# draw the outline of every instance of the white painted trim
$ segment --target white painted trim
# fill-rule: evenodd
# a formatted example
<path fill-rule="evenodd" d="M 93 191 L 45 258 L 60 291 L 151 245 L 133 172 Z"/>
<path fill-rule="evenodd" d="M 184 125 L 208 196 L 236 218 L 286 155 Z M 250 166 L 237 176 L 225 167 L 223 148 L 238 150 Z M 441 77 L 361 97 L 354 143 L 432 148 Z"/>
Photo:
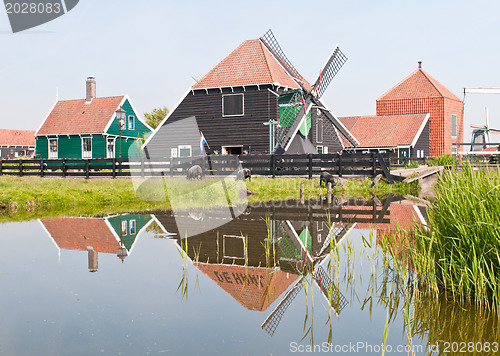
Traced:
<path fill-rule="evenodd" d="M 42 227 L 42 228 L 49 237 L 56 247 L 58 251 L 58 255 L 60 259 L 61 252 L 61 249 L 56 242 L 45 226 L 41 220 L 42 219 L 37 219 L 37 220 L 40 224 Z"/>
<path fill-rule="evenodd" d="M 110 138 L 109 136 L 106 136 L 106 158 L 116 158 L 116 141 L 117 137 L 114 136 Z M 113 140 L 113 153 L 112 157 L 108 157 L 108 140 L 111 140 L 109 139 Z"/>
<path fill-rule="evenodd" d="M 307 119 L 307 115 L 308 115 L 312 107 L 312 103 L 313 105 L 312 101 L 307 108 L 307 110 L 304 116 L 299 123 L 294 131 L 291 136 L 291 138 L 287 144 L 284 148 L 285 152 L 288 150 L 296 135 L 299 130 L 300 126 L 301 126 L 303 121 Z"/>
<path fill-rule="evenodd" d="M 190 157 L 194 156 L 192 155 L 193 151 L 192 150 L 192 145 L 178 145 L 178 157 Z M 188 149 L 188 147 L 190 151 L 190 155 L 188 156 L 180 156 L 180 152 L 181 148 L 184 149 Z"/>
<path fill-rule="evenodd" d="M 417 205 L 413 205 L 413 207 L 415 211 L 417 216 L 420 220 L 420 222 L 424 225 L 428 224 L 427 223 L 425 220 L 425 219 L 422 214 Z"/>
<path fill-rule="evenodd" d="M 323 109 L 327 110 L 337 121 L 340 126 L 349 133 L 354 140 L 357 144 L 359 147 L 360 143 L 356 138 L 343 124 L 339 119 L 338 117 L 334 115 L 332 111 L 327 107 L 321 99 L 316 99 L 322 104 L 323 108 Z"/>
<path fill-rule="evenodd" d="M 127 130 L 131 131 L 135 131 L 136 126 L 135 122 L 136 116 L 132 115 L 128 115 L 127 122 Z M 131 117 L 133 119 L 132 126 L 132 128 L 130 128 L 130 121 Z"/>
<path fill-rule="evenodd" d="M 56 101 L 53 105 L 43 121 L 36 131 L 34 135 L 35 136 L 39 135 L 38 134 L 38 133 L 43 126 L 46 121 L 59 101 L 57 99 Z"/>
<path fill-rule="evenodd" d="M 411 144 L 409 145 L 412 147 L 414 147 L 419 138 L 423 131 L 430 117 L 430 113 L 427 113 L 425 118 L 424 119 Z"/>
<path fill-rule="evenodd" d="M 141 149 L 144 149 L 150 141 L 162 127 L 164 124 L 168 119 L 176 110 L 180 105 L 187 97 L 191 91 L 191 89 L 187 90 L 184 96 L 178 101 L 174 107 L 169 113 L 156 128 L 157 129 L 154 129 L 145 142 L 141 147 Z"/>
<path fill-rule="evenodd" d="M 106 134 L 113 122 L 116 117 L 116 111 L 123 105 L 125 101 L 128 97 L 129 96 L 125 95 L 121 97 L 123 98 L 122 99 L 119 104 L 115 109 L 108 123 L 105 127 L 103 131 L 103 134 Z M 130 104 L 130 99 L 129 102 Z"/>
<path fill-rule="evenodd" d="M 221 107 L 222 118 L 223 117 L 233 117 L 244 116 L 245 114 L 245 97 L 244 93 L 238 93 L 234 94 L 222 94 Z M 241 95 L 242 97 L 242 114 L 226 115 L 224 113 L 224 98 L 227 96 L 238 96 Z"/>
<path fill-rule="evenodd" d="M 134 220 L 129 220 L 129 224 L 128 229 L 129 235 L 136 235 L 137 238 L 137 223 L 136 219 L 132 219 Z M 132 223 L 133 221 L 133 225 L 135 232 L 132 233 Z M 134 240 L 135 242 L 135 239 Z"/>
<path fill-rule="evenodd" d="M 142 123 L 151 131 L 153 131 L 153 128 L 146 123 L 146 122 L 135 108 L 133 104 L 128 95 L 127 93 L 125 96 L 125 98 L 128 100 L 131 107 L 135 114 L 136 119 L 137 119 Z"/>

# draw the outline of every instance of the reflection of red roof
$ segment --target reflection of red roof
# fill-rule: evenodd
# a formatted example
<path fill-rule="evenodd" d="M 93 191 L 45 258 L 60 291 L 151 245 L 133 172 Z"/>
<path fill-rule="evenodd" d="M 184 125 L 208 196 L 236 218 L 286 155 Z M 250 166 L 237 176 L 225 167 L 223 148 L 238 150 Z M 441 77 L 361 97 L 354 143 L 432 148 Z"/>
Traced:
<path fill-rule="evenodd" d="M 247 309 L 251 310 L 264 311 L 282 294 L 297 277 L 296 275 L 286 273 L 280 270 L 251 267 L 221 265 L 215 264 L 195 263 L 195 266 L 217 283 L 223 289 Z"/>
<path fill-rule="evenodd" d="M 99 133 L 103 133 L 108 123 L 115 113 L 124 96 L 110 97 L 96 98 L 90 103 L 86 103 L 85 99 L 61 101 L 57 102 L 53 109 L 36 134 L 41 135 L 70 134 Z"/>
<path fill-rule="evenodd" d="M 112 232 L 109 228 L 104 219 L 80 218 L 47 218 L 40 221 L 58 246 L 62 249 L 87 251 L 87 247 L 92 246 L 96 252 L 112 253 L 116 254 L 120 246 L 117 240 Z"/>
<path fill-rule="evenodd" d="M 413 203 L 406 201 L 399 202 L 392 202 L 389 209 L 390 215 L 385 216 L 384 218 L 390 218 L 390 224 L 380 223 L 357 223 L 355 227 L 356 229 L 395 230 L 398 228 L 405 230 L 411 230 L 416 222 L 421 222 L 420 217 L 418 216 Z M 349 210 L 372 211 L 373 207 L 361 206 L 344 206 L 342 207 Z M 382 208 L 381 206 L 377 210 L 379 215 Z M 344 214 L 343 217 L 347 217 L 349 216 Z"/>
<path fill-rule="evenodd" d="M 259 39 L 254 40 L 248 40 L 244 42 L 239 46 L 207 74 L 193 86 L 193 89 L 200 89 L 251 85 L 277 83 L 282 86 L 286 86 L 290 88 L 301 88 L 294 80 L 283 68 L 267 48 Z M 310 88 L 309 82 L 304 84 Z"/>
<path fill-rule="evenodd" d="M 360 143 L 359 148 L 410 146 L 413 143 L 417 134 L 422 133 L 422 126 L 428 122 L 427 114 L 411 114 L 409 115 L 365 116 L 347 117 L 340 117 L 339 119 L 344 125 Z"/>
<path fill-rule="evenodd" d="M 11 146 L 35 146 L 35 142 L 34 131 L 10 130 L 0 129 L 0 145 Z"/>
<path fill-rule="evenodd" d="M 457 101 L 461 101 L 460 99 L 427 73 L 421 69 L 417 69 L 407 77 L 380 97 L 377 101 L 386 100 L 415 99 L 428 98 L 443 97 Z"/>

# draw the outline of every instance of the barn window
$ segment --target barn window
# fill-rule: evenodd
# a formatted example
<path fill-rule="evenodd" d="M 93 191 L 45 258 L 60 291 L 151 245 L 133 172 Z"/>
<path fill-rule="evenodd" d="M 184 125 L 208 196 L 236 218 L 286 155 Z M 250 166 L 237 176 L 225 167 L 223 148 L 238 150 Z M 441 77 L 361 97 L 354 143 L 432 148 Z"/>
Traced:
<path fill-rule="evenodd" d="M 452 118 L 451 127 L 452 125 L 451 130 L 452 132 L 451 136 L 453 137 L 457 137 L 457 117 L 456 115 L 452 115 L 451 120 Z"/>
<path fill-rule="evenodd" d="M 92 139 L 90 138 L 82 138 L 82 158 L 92 158 Z"/>
<path fill-rule="evenodd" d="M 317 152 L 318 154 L 322 154 L 323 152 L 323 146 L 317 146 Z"/>
<path fill-rule="evenodd" d="M 222 116 L 240 116 L 244 115 L 244 94 L 232 94 L 228 95 L 222 95 Z"/>

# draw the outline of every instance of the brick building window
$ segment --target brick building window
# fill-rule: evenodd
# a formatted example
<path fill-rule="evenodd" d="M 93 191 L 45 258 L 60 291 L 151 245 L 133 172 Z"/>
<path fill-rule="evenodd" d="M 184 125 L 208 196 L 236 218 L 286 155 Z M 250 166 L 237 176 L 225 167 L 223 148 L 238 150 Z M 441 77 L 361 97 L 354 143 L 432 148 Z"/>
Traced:
<path fill-rule="evenodd" d="M 453 137 L 457 137 L 457 116 L 453 114 L 451 117 L 451 129 L 452 133 L 451 136 Z"/>

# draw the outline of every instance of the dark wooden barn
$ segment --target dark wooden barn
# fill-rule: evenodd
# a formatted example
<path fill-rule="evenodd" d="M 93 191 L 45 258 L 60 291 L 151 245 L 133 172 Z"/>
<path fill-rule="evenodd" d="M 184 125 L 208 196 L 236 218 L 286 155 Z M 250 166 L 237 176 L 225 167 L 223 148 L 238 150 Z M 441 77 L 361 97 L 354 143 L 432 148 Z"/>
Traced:
<path fill-rule="evenodd" d="M 245 41 L 240 45 L 191 88 L 145 143 L 143 147 L 148 158 L 195 156 L 201 153 L 200 146 L 204 146 L 204 152 L 212 154 L 253 154 L 274 152 L 277 145 L 276 125 L 292 127 L 294 119 L 284 120 L 283 115 L 295 115 L 306 106 L 299 101 L 289 101 L 295 91 L 310 92 L 315 88 L 295 71 L 286 58 L 284 59 L 261 38 Z M 304 111 L 308 113 L 299 127 L 294 127 L 293 139 L 286 151 L 292 153 L 334 153 L 343 149 L 344 145 L 334 124 L 325 116 L 326 108 L 320 108 L 312 104 Z M 201 143 L 204 137 L 206 145 Z"/>

